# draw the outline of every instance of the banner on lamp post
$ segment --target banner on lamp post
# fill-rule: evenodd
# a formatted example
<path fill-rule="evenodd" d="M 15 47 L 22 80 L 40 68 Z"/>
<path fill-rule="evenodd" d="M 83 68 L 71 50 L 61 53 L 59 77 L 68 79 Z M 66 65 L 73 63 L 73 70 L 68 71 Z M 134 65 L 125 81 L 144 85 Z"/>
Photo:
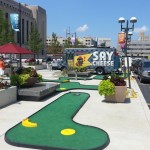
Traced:
<path fill-rule="evenodd" d="M 123 31 L 122 33 L 118 33 L 118 43 L 121 44 L 125 43 L 125 33 Z"/>
<path fill-rule="evenodd" d="M 72 45 L 75 45 L 75 37 L 72 37 L 71 40 Z"/>
<path fill-rule="evenodd" d="M 10 15 L 10 19 L 11 25 L 13 30 L 18 32 L 19 30 L 19 14 L 11 13 Z"/>
<path fill-rule="evenodd" d="M 123 53 L 126 53 L 126 47 L 125 43 L 121 43 L 123 44 L 120 44 L 120 46 L 122 50 Z"/>

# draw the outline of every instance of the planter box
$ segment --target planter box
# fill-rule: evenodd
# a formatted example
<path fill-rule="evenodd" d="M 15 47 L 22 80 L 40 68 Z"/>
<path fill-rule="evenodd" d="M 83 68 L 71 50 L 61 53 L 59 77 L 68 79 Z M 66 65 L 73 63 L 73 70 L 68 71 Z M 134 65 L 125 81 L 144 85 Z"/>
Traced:
<path fill-rule="evenodd" d="M 84 72 L 77 72 L 77 77 L 90 77 L 91 75 L 91 71 L 88 71 Z M 68 76 L 71 77 L 76 77 L 76 73 L 74 71 L 70 71 L 69 73 L 68 71 Z"/>
<path fill-rule="evenodd" d="M 4 89 L 0 89 L 0 107 L 2 107 L 13 103 L 17 101 L 17 87 L 15 86 L 11 86 L 11 87 Z"/>
<path fill-rule="evenodd" d="M 127 87 L 125 86 L 115 86 L 115 94 L 110 96 L 105 96 L 105 100 L 109 102 L 113 102 L 122 103 L 125 101 L 126 97 L 126 93 Z"/>
<path fill-rule="evenodd" d="M 33 87 L 27 88 L 19 88 L 18 91 L 18 99 L 20 100 L 33 101 L 37 101 L 41 100 L 45 97 L 51 96 L 51 95 L 55 93 L 57 88 L 59 88 L 59 85 L 61 84 L 57 83 L 47 83 L 49 82 L 43 83 L 43 82 L 41 83 L 36 83 Z"/>
<path fill-rule="evenodd" d="M 38 81 L 38 77 L 29 77 L 26 82 L 25 84 L 21 85 L 21 87 L 25 87 L 25 88 L 34 86 L 34 84 Z"/>

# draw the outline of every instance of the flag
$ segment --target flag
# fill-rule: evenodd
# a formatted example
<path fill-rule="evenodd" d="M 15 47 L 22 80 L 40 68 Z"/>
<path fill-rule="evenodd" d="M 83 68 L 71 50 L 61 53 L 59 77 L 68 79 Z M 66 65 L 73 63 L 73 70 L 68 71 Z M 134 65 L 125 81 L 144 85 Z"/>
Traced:
<path fill-rule="evenodd" d="M 75 45 L 75 39 L 76 41 L 75 37 L 72 37 L 71 40 L 72 45 Z"/>
<path fill-rule="evenodd" d="M 120 44 L 125 43 L 125 33 L 123 31 L 122 33 L 118 33 L 118 43 Z"/>
<path fill-rule="evenodd" d="M 10 16 L 11 25 L 13 30 L 18 32 L 19 30 L 19 14 L 11 13 Z"/>

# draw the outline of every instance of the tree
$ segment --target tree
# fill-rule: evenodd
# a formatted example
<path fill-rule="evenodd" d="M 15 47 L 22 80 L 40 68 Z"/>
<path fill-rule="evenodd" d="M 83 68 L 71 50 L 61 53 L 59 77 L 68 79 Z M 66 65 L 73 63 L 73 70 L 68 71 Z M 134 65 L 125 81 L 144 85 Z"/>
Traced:
<path fill-rule="evenodd" d="M 65 48 L 74 48 L 85 47 L 87 46 L 82 45 L 82 44 L 78 39 L 77 37 L 75 40 L 75 44 L 73 45 L 72 46 L 71 37 L 68 37 L 65 42 L 64 45 Z"/>
<path fill-rule="evenodd" d="M 47 52 L 50 53 L 56 54 L 61 52 L 62 50 L 62 46 L 61 46 L 59 41 L 58 40 L 57 36 L 53 31 L 52 35 L 52 39 L 50 44 L 47 49 Z"/>
<path fill-rule="evenodd" d="M 33 53 L 34 51 L 34 54 L 38 54 L 37 55 L 37 59 L 39 56 L 39 51 L 43 49 L 44 47 L 43 43 L 42 42 L 42 38 L 41 40 L 40 35 L 37 29 L 38 28 L 32 27 L 31 30 L 29 41 L 29 46 Z M 34 56 L 35 59 L 35 55 Z"/>
<path fill-rule="evenodd" d="M 8 20 L 4 18 L 4 13 L 1 9 L 0 11 L 0 45 L 3 45 L 7 43 L 12 42 L 13 44 L 14 40 L 14 33 Z"/>

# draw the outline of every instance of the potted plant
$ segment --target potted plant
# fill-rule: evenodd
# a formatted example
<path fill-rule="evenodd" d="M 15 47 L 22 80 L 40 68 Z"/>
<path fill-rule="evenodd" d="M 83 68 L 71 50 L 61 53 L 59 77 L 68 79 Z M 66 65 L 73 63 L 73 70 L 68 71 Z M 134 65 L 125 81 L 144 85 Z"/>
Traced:
<path fill-rule="evenodd" d="M 86 72 L 87 71 L 87 67 L 83 66 L 77 66 L 72 69 L 76 70 L 78 72 Z"/>
<path fill-rule="evenodd" d="M 104 76 L 104 78 L 100 83 L 98 87 L 98 90 L 100 95 L 104 95 L 105 96 L 105 100 L 107 101 L 114 102 L 124 102 L 126 97 L 126 92 L 127 88 L 126 86 L 126 82 L 124 78 L 119 76 L 120 75 L 112 74 L 109 76 Z"/>
<path fill-rule="evenodd" d="M 26 68 L 22 68 L 24 67 L 20 68 L 16 71 L 16 73 L 10 77 L 11 85 L 14 85 L 20 87 L 29 87 L 33 86 L 36 82 L 38 82 L 42 81 L 42 75 L 38 74 L 35 69 L 31 68 L 32 67 Z"/>
<path fill-rule="evenodd" d="M 101 95 L 108 96 L 116 94 L 115 93 L 115 85 L 108 79 L 106 80 L 102 80 L 99 85 L 98 88 L 99 94 Z"/>

